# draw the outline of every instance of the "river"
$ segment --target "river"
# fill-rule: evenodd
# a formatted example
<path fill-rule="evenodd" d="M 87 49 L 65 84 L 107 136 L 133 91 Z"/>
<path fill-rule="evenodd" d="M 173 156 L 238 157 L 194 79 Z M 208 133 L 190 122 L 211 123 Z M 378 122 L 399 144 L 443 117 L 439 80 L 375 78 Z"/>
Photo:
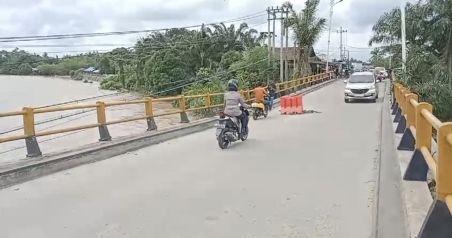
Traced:
<path fill-rule="evenodd" d="M 25 76 L 10 76 L 0 75 L 0 112 L 19 111 L 24 107 L 41 107 L 64 102 L 81 100 L 73 103 L 93 103 L 97 101 L 108 101 L 131 100 L 142 96 L 129 93 L 118 93 L 114 91 L 99 89 L 99 82 L 87 83 L 59 77 Z M 37 138 L 43 154 L 47 154 L 71 150 L 78 147 L 97 142 L 99 138 L 97 128 Z M 40 124 L 36 126 L 36 131 L 40 131 L 96 123 L 96 112 L 91 110 L 74 110 L 70 111 L 42 114 L 36 115 L 35 122 Z M 24 140 L 0 143 L 0 167 L 5 164 L 14 163 L 19 160 L 25 159 L 26 150 Z M 146 124 L 144 120 L 109 126 L 110 133 L 113 138 L 139 133 L 146 130 Z M 110 108 L 107 111 L 107 119 L 114 120 L 143 115 L 144 111 L 144 105 L 129 105 Z M 12 135 L 19 135 L 23 134 L 22 125 L 22 120 L 20 116 L 0 118 L 0 138 Z M 155 119 L 159 128 L 169 127 L 179 123 L 179 115 L 171 115 Z M 173 110 L 170 104 L 155 104 L 154 108 L 156 112 Z M 80 100 L 96 96 L 100 98 Z M 46 122 L 52 119 L 59 119 L 62 115 L 65 118 Z"/>

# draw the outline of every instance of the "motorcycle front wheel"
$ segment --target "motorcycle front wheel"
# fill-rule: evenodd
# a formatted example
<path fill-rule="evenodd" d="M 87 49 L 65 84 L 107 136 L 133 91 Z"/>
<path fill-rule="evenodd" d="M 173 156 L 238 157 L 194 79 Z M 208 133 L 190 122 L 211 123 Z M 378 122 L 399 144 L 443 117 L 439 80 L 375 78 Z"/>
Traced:
<path fill-rule="evenodd" d="M 259 115 L 258 114 L 256 111 L 254 112 L 253 113 L 253 120 L 257 120 Z"/>
<path fill-rule="evenodd" d="M 230 143 L 226 138 L 225 134 L 223 133 L 225 132 L 221 132 L 219 136 L 217 138 L 219 147 L 222 149 L 227 149 Z"/>

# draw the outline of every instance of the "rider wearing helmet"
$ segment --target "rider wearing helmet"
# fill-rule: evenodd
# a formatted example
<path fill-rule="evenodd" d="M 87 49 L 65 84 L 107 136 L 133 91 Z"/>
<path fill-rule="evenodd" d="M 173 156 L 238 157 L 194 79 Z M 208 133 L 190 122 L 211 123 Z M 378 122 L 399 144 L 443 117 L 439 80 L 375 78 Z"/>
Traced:
<path fill-rule="evenodd" d="M 249 106 L 242 97 L 238 91 L 238 80 L 234 79 L 232 79 L 228 81 L 228 92 L 225 93 L 224 98 L 224 102 L 225 104 L 224 109 L 224 113 L 227 115 L 239 118 L 240 119 L 242 128 L 241 127 L 241 132 L 247 132 L 248 116 L 243 112 L 242 111 L 240 107 L 248 108 Z"/>

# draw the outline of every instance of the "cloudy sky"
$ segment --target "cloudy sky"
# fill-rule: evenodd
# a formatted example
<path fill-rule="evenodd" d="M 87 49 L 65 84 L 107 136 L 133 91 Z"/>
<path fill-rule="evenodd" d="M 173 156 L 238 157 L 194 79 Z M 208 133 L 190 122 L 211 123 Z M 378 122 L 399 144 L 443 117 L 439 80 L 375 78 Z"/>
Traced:
<path fill-rule="evenodd" d="M 40 35 L 84 33 L 152 29 L 185 26 L 222 21 L 241 17 L 263 11 L 269 6 L 278 6 L 285 0 L 126 0 L 0 0 L 2 11 L 0 15 L 0 37 Z M 345 0 L 335 6 L 332 26 L 331 43 L 331 57 L 339 57 L 339 34 L 334 32 L 341 26 L 348 31 L 347 35 L 344 39 L 349 47 L 351 57 L 362 59 L 368 59 L 370 49 L 365 49 L 371 34 L 371 27 L 382 13 L 400 5 L 402 0 Z M 53 45 L 57 44 L 74 45 L 91 44 L 87 47 L 45 47 L 23 48 L 40 54 L 45 51 L 58 55 L 90 50 L 107 50 L 113 48 L 103 44 L 133 45 L 136 39 L 145 35 L 141 34 L 62 40 L 55 40 L 32 42 L 18 42 L 0 43 L 0 48 L 7 49 L 22 45 Z M 262 31 L 266 31 L 266 15 L 245 21 L 251 26 Z M 325 54 L 327 47 L 327 32 L 325 31 L 315 47 L 317 54 Z M 328 18 L 330 0 L 321 0 L 319 13 L 320 17 Z M 291 0 L 296 10 L 301 10 L 304 4 L 304 0 Z"/>

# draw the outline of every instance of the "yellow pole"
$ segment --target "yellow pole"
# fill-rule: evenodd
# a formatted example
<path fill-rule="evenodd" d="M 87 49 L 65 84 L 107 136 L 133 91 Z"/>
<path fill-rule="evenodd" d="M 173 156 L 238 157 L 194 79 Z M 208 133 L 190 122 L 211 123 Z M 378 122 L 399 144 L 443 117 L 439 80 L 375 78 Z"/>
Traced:
<path fill-rule="evenodd" d="M 25 107 L 22 109 L 23 113 L 24 135 L 26 136 L 25 141 L 27 152 L 27 157 L 34 157 L 41 156 L 42 154 L 39 147 L 38 143 L 36 139 L 35 132 L 34 110 L 34 109 L 29 107 Z"/>
<path fill-rule="evenodd" d="M 181 96 L 179 101 L 180 105 L 180 111 L 181 123 L 188 123 L 189 121 L 188 116 L 186 112 L 186 100 L 184 96 Z"/>
<path fill-rule="evenodd" d="M 106 107 L 104 102 L 98 101 L 97 103 L 96 101 L 97 108 L 96 106 L 97 112 L 97 122 L 101 125 L 105 125 L 106 123 Z"/>
<path fill-rule="evenodd" d="M 146 115 L 148 118 L 152 118 L 153 116 L 153 107 L 152 98 L 150 97 L 146 97 L 145 100 L 146 101 L 145 104 L 145 111 Z"/>
<path fill-rule="evenodd" d="M 211 95 L 209 94 L 208 93 L 205 97 L 205 106 L 206 108 L 210 108 L 211 104 Z"/>
<path fill-rule="evenodd" d="M 145 112 L 147 119 L 148 131 L 156 130 L 157 128 L 157 126 L 154 120 L 153 115 L 153 105 L 152 98 L 150 97 L 146 97 L 145 100 Z"/>
<path fill-rule="evenodd" d="M 442 124 L 439 129 L 437 138 L 438 142 L 438 149 L 437 172 L 437 181 L 436 179 L 437 187 L 437 195 L 439 200 L 444 201 L 446 196 L 452 194 L 452 145 L 448 141 L 447 137 L 452 134 L 452 122 L 448 122 Z"/>
<path fill-rule="evenodd" d="M 104 102 L 98 101 L 97 103 L 96 101 L 97 116 L 98 128 L 100 137 L 99 141 L 110 141 L 111 139 L 108 129 L 106 125 L 107 121 L 106 120 L 106 106 Z"/>
<path fill-rule="evenodd" d="M 407 94 L 405 98 L 406 102 L 406 109 L 407 119 L 406 128 L 410 128 L 410 126 L 415 126 L 415 122 L 416 118 L 414 117 L 416 116 L 415 111 L 414 105 L 411 104 L 411 99 L 414 99 L 417 103 L 418 99 L 418 96 L 415 94 Z"/>
<path fill-rule="evenodd" d="M 415 113 L 416 135 L 416 149 L 422 149 L 420 148 L 425 147 L 430 151 L 431 151 L 431 145 L 432 127 L 426 118 L 422 115 L 422 111 L 425 110 L 432 112 L 433 107 L 432 106 L 432 105 L 424 102 L 420 102 L 415 109 Z"/>
<path fill-rule="evenodd" d="M 23 109 L 23 113 L 24 133 L 25 136 L 30 137 L 35 136 L 35 127 L 34 116 L 34 112 L 33 108 L 28 107 L 24 107 Z"/>

